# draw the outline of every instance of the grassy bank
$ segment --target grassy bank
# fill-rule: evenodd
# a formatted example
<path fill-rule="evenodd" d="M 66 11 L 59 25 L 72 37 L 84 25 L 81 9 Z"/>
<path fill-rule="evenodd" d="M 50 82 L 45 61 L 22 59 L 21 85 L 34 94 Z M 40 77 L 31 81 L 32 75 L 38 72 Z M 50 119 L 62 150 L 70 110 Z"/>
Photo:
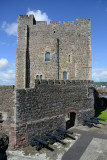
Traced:
<path fill-rule="evenodd" d="M 107 109 L 103 108 L 99 109 L 100 108 L 96 108 L 95 111 L 95 117 L 101 118 L 106 120 L 104 121 L 107 122 Z"/>

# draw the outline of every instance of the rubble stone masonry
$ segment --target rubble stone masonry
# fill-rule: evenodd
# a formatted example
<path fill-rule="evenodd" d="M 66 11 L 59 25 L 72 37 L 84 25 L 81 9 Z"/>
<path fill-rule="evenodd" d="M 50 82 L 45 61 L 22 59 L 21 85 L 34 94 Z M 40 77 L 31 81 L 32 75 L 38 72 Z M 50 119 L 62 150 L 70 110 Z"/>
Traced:
<path fill-rule="evenodd" d="M 34 135 L 41 136 L 39 137 L 43 137 L 45 136 L 45 132 L 48 131 L 55 132 L 57 128 L 61 127 L 66 128 L 66 115 L 71 112 L 75 112 L 76 114 L 75 125 L 78 125 L 82 123 L 84 119 L 89 119 L 89 118 L 94 116 L 94 107 L 93 86 L 93 82 L 88 80 L 65 80 L 67 81 L 61 80 L 35 80 L 35 87 L 33 88 L 20 89 L 16 89 L 15 90 L 13 86 L 0 86 L 0 113 L 2 116 L 2 120 L 4 120 L 0 122 L 0 129 L 4 132 L 9 135 L 9 147 L 11 148 L 18 147 L 18 148 L 26 146 L 30 143 Z"/>
<path fill-rule="evenodd" d="M 9 135 L 9 147 L 12 147 L 16 145 L 16 132 L 15 127 L 16 129 L 16 122 L 15 124 L 16 119 L 15 104 L 15 93 L 14 86 L 0 86 L 0 116 L 1 114 L 0 121 L 0 130 L 8 135 Z"/>
<path fill-rule="evenodd" d="M 54 132 L 57 128 L 61 127 L 66 128 L 66 116 L 69 112 L 74 111 L 77 113 L 76 116 L 76 125 L 80 124 L 82 123 L 84 119 L 89 119 L 89 118 L 94 116 L 94 107 L 93 90 L 92 85 L 93 87 L 92 81 L 74 80 L 61 81 L 55 80 L 56 81 L 50 80 L 40 80 L 42 81 L 36 80 L 35 83 L 35 88 L 23 89 L 17 89 L 16 92 L 16 120 L 17 130 L 16 134 L 17 140 L 17 144 L 18 146 L 27 145 L 32 139 L 34 135 L 41 136 L 39 137 L 44 137 L 46 131 L 50 131 Z"/>

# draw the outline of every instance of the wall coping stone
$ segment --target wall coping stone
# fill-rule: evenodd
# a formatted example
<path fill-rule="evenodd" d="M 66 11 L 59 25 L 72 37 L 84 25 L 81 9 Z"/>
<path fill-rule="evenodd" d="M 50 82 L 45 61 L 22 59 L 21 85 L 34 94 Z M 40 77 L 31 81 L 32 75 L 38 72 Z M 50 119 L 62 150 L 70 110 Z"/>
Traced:
<path fill-rule="evenodd" d="M 35 88 L 37 84 L 38 86 L 39 84 L 42 85 L 40 84 L 54 85 L 60 85 L 58 84 L 62 85 L 63 84 L 65 85 L 68 84 L 66 85 L 71 84 L 93 84 L 94 81 L 90 80 L 35 80 Z"/>

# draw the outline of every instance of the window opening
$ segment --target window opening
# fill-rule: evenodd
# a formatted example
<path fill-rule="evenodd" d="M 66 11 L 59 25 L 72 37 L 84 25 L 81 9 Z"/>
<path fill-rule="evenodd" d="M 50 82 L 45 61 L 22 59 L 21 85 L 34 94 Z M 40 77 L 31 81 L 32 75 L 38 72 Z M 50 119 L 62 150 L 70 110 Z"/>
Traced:
<path fill-rule="evenodd" d="M 68 62 L 70 62 L 70 54 L 68 57 Z"/>
<path fill-rule="evenodd" d="M 45 61 L 50 61 L 50 53 L 48 52 L 46 52 L 45 57 Z"/>
<path fill-rule="evenodd" d="M 42 75 L 40 75 L 40 79 L 42 79 Z"/>
<path fill-rule="evenodd" d="M 63 80 L 67 79 L 67 72 L 65 70 L 63 73 Z"/>
<path fill-rule="evenodd" d="M 39 79 L 39 75 L 38 76 L 37 74 L 36 79 Z"/>
<path fill-rule="evenodd" d="M 2 120 L 2 113 L 0 113 L 0 120 Z"/>
<path fill-rule="evenodd" d="M 3 122 L 2 112 L 1 114 L 0 112 L 0 122 Z"/>

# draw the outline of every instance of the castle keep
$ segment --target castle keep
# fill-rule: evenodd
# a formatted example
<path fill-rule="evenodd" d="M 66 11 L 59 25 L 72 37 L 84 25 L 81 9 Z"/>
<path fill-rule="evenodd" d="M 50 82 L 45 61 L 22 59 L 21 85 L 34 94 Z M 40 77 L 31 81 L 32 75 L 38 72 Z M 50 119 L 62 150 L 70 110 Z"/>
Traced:
<path fill-rule="evenodd" d="M 75 25 L 73 21 L 64 21 L 63 24 L 60 24 L 60 21 L 50 21 L 50 24 L 48 24 L 44 21 L 35 21 L 33 15 L 28 16 L 26 15 L 24 16 L 19 16 L 18 27 L 18 31 L 16 61 L 16 88 L 30 88 L 34 87 L 34 79 L 57 79 L 61 80 L 65 79 L 82 80 L 92 80 L 92 76 L 91 55 L 91 48 L 90 27 L 90 19 L 77 19 Z"/>
<path fill-rule="evenodd" d="M 93 85 L 92 77 L 91 54 L 90 22 L 90 19 L 77 19 L 75 24 L 71 21 L 66 21 L 62 24 L 58 21 L 51 21 L 49 25 L 44 21 L 42 22 L 36 21 L 32 15 L 28 16 L 27 15 L 23 16 L 19 16 L 18 23 L 17 45 L 16 58 L 16 81 L 15 88 L 12 86 L 0 86 L 0 114 L 1 118 L 0 125 L 1 130 L 5 132 L 9 135 L 10 139 L 10 147 L 23 147 L 27 145 L 32 141 L 32 137 L 36 135 L 40 137 L 44 137 L 47 130 L 48 131 L 55 132 L 57 128 L 61 127 L 68 129 L 75 125 L 82 124 L 83 120 L 94 116 L 94 108 Z"/>

